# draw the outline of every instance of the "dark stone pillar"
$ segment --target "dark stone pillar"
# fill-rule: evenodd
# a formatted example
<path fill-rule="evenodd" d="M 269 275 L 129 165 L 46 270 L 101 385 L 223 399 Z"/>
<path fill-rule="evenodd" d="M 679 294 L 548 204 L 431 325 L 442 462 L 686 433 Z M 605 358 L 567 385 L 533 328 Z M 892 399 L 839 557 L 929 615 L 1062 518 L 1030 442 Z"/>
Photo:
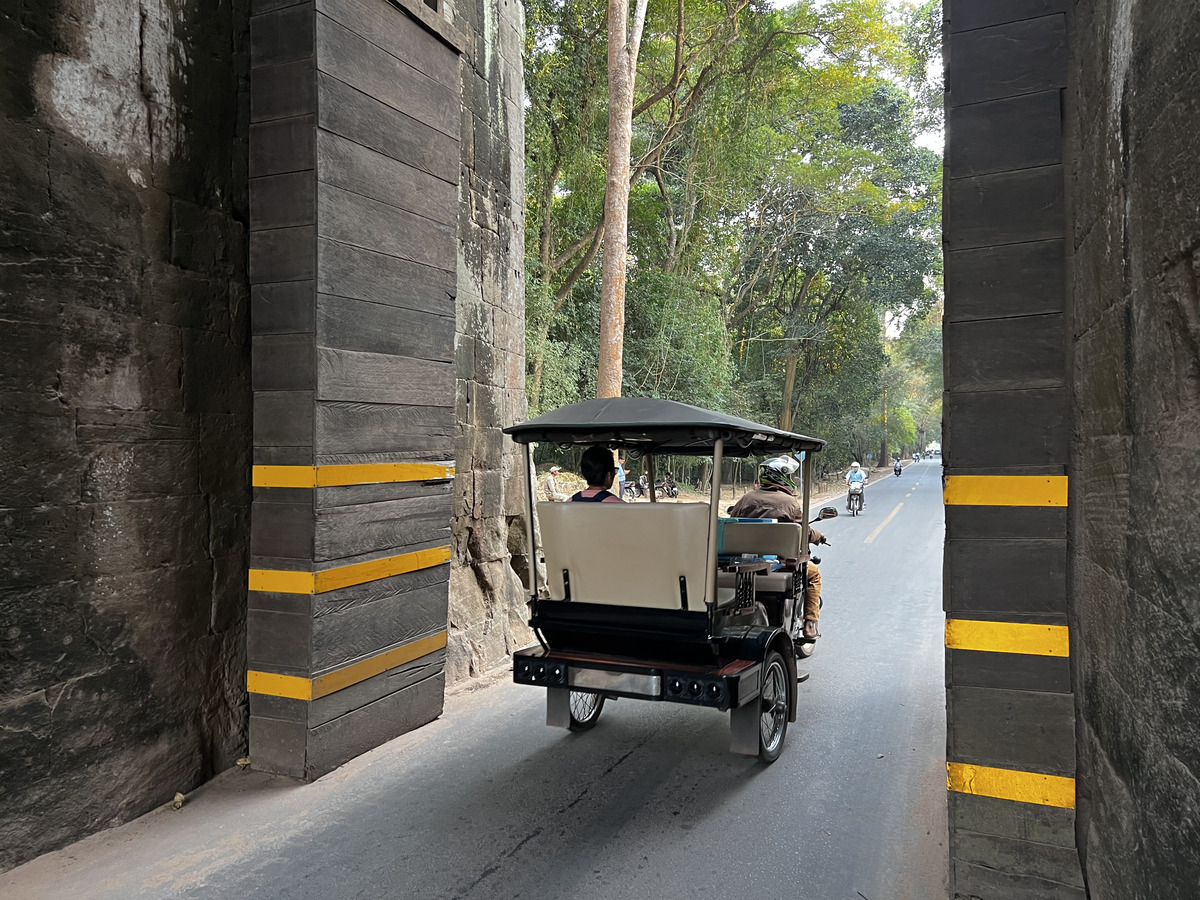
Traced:
<path fill-rule="evenodd" d="M 954 898 L 1084 898 L 1084 886 L 1075 843 L 1075 724 L 1067 599 L 1068 401 L 1064 318 L 1067 293 L 1066 202 L 1064 175 L 1063 97 L 1068 71 L 1068 19 L 1065 0 L 946 0 L 947 130 L 944 239 L 946 280 L 945 355 L 946 377 L 944 458 L 947 535 L 945 566 L 948 787 L 950 806 L 951 886 Z"/>
<path fill-rule="evenodd" d="M 460 115 L 460 34 L 423 0 L 261 0 L 252 19 L 251 232 L 250 273 L 253 287 L 254 485 L 248 632 L 251 758 L 257 768 L 312 779 L 383 741 L 434 719 L 442 712 L 447 619 L 455 383 L 454 354 Z"/>

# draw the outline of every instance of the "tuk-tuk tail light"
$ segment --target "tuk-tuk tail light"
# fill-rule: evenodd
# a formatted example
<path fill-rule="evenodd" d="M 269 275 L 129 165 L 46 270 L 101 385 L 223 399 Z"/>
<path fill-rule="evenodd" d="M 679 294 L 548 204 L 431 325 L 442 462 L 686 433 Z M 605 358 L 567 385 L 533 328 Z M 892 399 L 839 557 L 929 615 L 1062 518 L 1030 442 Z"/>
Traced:
<path fill-rule="evenodd" d="M 550 660 L 527 659 L 523 658 L 517 661 L 514 670 L 515 676 L 514 680 L 520 683 L 551 686 L 565 686 L 567 682 L 567 666 L 563 663 Z"/>
<path fill-rule="evenodd" d="M 664 700 L 724 708 L 727 703 L 731 692 L 724 676 L 686 674 L 667 674 L 665 681 L 665 689 Z"/>

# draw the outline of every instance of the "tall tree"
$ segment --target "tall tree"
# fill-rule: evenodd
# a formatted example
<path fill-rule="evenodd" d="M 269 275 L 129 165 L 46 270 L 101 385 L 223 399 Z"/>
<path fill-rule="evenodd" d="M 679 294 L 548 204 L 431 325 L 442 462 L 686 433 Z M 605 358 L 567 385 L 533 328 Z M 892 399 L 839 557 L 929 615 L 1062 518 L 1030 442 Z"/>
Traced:
<path fill-rule="evenodd" d="M 634 86 L 638 56 L 647 8 L 647 0 L 637 0 L 632 28 L 629 23 L 630 9 L 629 0 L 608 0 L 609 139 L 608 143 L 601 290 L 601 311 L 597 397 L 620 397 L 622 385 L 630 178 L 630 159 L 633 131 Z"/>

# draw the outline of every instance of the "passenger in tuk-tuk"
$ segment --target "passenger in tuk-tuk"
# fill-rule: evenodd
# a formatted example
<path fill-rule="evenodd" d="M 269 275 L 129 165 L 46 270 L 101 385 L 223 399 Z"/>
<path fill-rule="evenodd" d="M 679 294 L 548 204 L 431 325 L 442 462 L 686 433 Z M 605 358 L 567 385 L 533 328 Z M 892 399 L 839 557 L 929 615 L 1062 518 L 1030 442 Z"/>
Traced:
<path fill-rule="evenodd" d="M 614 462 L 612 451 L 601 445 L 595 445 L 586 450 L 582 456 L 580 464 L 580 470 L 587 483 L 587 488 L 572 495 L 569 501 L 580 502 L 625 502 L 610 491 L 617 473 L 617 468 Z"/>
<path fill-rule="evenodd" d="M 797 493 L 795 478 L 800 466 L 795 460 L 787 457 L 777 457 L 760 464 L 758 486 L 748 492 L 729 509 L 729 514 L 738 518 L 771 518 L 782 522 L 803 523 L 803 504 Z M 815 638 L 819 636 L 817 625 L 820 616 L 821 594 L 821 577 L 819 567 L 809 561 L 806 574 L 803 632 L 804 638 Z M 827 543 L 825 536 L 809 526 L 809 544 L 817 545 Z"/>

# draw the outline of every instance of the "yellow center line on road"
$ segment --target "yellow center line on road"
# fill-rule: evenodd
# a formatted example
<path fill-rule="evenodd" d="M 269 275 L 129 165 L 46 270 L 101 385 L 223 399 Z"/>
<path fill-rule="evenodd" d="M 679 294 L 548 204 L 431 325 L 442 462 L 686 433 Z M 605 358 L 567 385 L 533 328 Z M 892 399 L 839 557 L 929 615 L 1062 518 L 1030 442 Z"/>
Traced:
<path fill-rule="evenodd" d="M 901 502 L 896 507 L 874 530 L 864 541 L 864 543 L 871 543 L 898 513 L 904 504 Z"/>
<path fill-rule="evenodd" d="M 911 492 L 907 494 L 906 493 L 906 498 L 911 497 Z"/>

